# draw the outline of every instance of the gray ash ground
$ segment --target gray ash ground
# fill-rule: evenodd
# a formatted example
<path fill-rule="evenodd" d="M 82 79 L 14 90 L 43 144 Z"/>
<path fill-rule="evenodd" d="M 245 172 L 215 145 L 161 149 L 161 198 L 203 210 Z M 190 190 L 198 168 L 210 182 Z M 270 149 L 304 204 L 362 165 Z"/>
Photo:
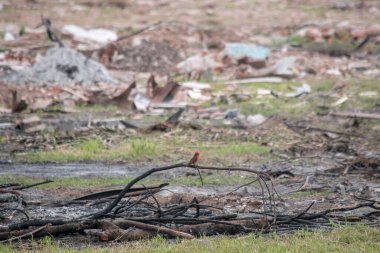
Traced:
<path fill-rule="evenodd" d="M 62 85 L 75 84 L 92 85 L 98 83 L 116 84 L 119 82 L 111 76 L 106 68 L 101 64 L 88 58 L 82 54 L 72 49 L 64 47 L 56 47 L 48 50 L 45 56 L 41 58 L 30 68 L 0 76 L 0 80 L 8 84 L 23 84 L 46 85 Z"/>
<path fill-rule="evenodd" d="M 318 212 L 332 207 L 353 205 L 359 202 L 353 196 L 375 199 L 380 199 L 380 187 L 377 179 L 370 179 L 364 175 L 352 174 L 336 176 L 330 172 L 331 166 L 309 166 L 306 171 L 304 165 L 294 166 L 289 165 L 288 169 L 295 173 L 294 177 L 283 176 L 274 180 L 277 191 L 285 201 L 277 200 L 276 209 L 280 214 L 295 214 L 301 210 L 305 210 L 312 202 L 316 201 L 310 212 Z M 262 205 L 257 205 L 261 200 L 261 188 L 256 184 L 242 187 L 234 193 L 228 194 L 237 188 L 237 185 L 212 186 L 195 186 L 169 185 L 157 194 L 158 198 L 175 200 L 198 198 L 212 198 L 216 206 L 224 207 L 222 212 L 248 214 L 251 207 L 256 211 L 263 211 Z M 71 219 L 96 212 L 105 208 L 105 203 L 92 205 L 82 203 L 65 205 L 64 203 L 78 197 L 99 191 L 120 188 L 124 185 L 106 187 L 86 189 L 28 189 L 23 191 L 24 200 L 28 203 L 57 203 L 55 204 L 31 204 L 26 209 L 29 215 L 33 218 Z M 11 175 L 26 175 L 36 177 L 40 179 L 47 178 L 51 179 L 65 177 L 116 177 L 123 176 L 136 177 L 150 168 L 138 166 L 127 166 L 119 164 L 112 165 L 104 163 L 72 163 L 70 164 L 0 164 L 2 176 Z M 187 177 L 187 172 L 184 168 L 163 173 L 152 174 L 153 179 L 163 182 L 170 182 L 170 178 L 177 177 Z M 345 212 L 344 215 L 364 215 L 372 210 L 368 208 L 362 208 L 357 210 Z M 304 190 L 298 191 L 305 181 L 307 174 L 310 178 L 308 184 Z M 305 169 L 303 174 L 301 168 Z"/>

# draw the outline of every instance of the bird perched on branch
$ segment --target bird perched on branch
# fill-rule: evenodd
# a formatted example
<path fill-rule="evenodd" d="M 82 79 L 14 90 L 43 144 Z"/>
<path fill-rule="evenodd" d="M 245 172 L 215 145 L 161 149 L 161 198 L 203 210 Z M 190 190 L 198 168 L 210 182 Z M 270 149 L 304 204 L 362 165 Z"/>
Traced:
<path fill-rule="evenodd" d="M 198 161 L 200 157 L 200 153 L 199 151 L 195 151 L 195 152 L 193 156 L 189 162 L 189 165 L 196 165 L 196 164 Z"/>

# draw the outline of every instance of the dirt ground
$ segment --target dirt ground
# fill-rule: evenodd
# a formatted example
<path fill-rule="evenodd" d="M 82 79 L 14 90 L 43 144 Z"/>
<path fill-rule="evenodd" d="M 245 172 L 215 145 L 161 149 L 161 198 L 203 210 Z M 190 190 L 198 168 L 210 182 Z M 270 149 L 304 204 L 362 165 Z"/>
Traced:
<path fill-rule="evenodd" d="M 379 226 L 380 171 L 380 2 L 375 0 L 345 1 L 290 0 L 252 1 L 243 0 L 201 1 L 132 1 L 116 0 L 104 1 L 66 0 L 62 1 L 34 0 L 0 1 L 0 34 L 3 38 L 10 32 L 15 40 L 0 40 L 0 188 L 13 190 L 6 185 L 12 183 L 26 185 L 49 179 L 55 182 L 21 190 L 22 198 L 28 205 L 15 202 L 11 192 L 3 192 L 0 205 L 22 208 L 30 218 L 68 220 L 96 213 L 107 207 L 109 201 L 75 202 L 77 198 L 98 192 L 117 189 L 121 191 L 128 182 L 152 168 L 188 161 L 196 149 L 202 153 L 198 165 L 228 168 L 250 168 L 270 176 L 262 181 L 272 183 L 275 189 L 265 198 L 261 181 L 250 182 L 255 178 L 248 172 L 201 170 L 202 180 L 194 168 L 184 166 L 155 174 L 143 181 L 144 185 L 169 183 L 142 206 L 132 210 L 128 217 L 140 217 L 142 210 L 159 202 L 163 209 L 190 203 L 196 198 L 206 206 L 203 216 L 233 214 L 246 217 L 273 207 L 278 214 L 295 218 L 302 209 L 314 215 L 330 209 L 373 203 L 362 207 L 332 212 L 335 220 Z M 50 18 L 54 29 L 65 45 L 102 64 L 119 83 L 103 83 L 62 85 L 58 83 L 15 83 L 8 76 L 30 68 L 56 43 L 48 40 L 44 28 L 35 28 L 41 21 L 41 15 Z M 116 32 L 119 38 L 134 34 L 119 41 L 100 45 L 91 41 L 82 41 L 62 32 L 63 26 L 73 24 L 86 28 L 105 28 Z M 271 52 L 264 60 L 251 62 L 245 58 L 234 61 L 222 54 L 227 43 L 259 43 Z M 179 65 L 191 56 L 199 56 L 212 62 L 211 67 L 181 71 Z M 4 209 L 0 229 L 26 219 L 22 213 L 14 214 Z M 87 235 L 76 238 L 62 236 L 61 241 L 68 244 L 83 245 L 96 242 Z M 295 59 L 285 73 L 272 70 L 282 59 Z M 169 85 L 173 82 L 182 83 L 188 81 L 210 85 L 201 89 Z M 148 109 L 138 110 L 136 99 L 141 94 L 150 100 Z M 123 200 L 122 206 L 138 200 L 138 196 Z M 155 103 L 168 86 L 171 90 L 159 102 Z M 64 68 L 63 72 L 69 76 L 79 70 Z M 174 121 L 168 118 L 177 112 L 181 116 Z M 158 92 L 149 93 L 156 81 Z M 316 229 L 329 225 L 316 223 Z M 195 215 L 190 209 L 184 215 Z M 259 124 L 253 121 L 264 118 Z"/>

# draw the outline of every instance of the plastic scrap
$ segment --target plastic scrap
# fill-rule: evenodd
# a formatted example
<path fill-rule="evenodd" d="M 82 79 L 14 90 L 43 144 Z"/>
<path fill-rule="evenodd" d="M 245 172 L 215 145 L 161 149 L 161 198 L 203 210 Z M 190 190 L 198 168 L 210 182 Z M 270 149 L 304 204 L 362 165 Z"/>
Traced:
<path fill-rule="evenodd" d="M 225 48 L 225 53 L 229 56 L 233 58 L 238 59 L 244 58 L 246 57 L 256 61 L 257 60 L 264 60 L 269 57 L 270 53 L 269 49 L 265 47 L 250 43 L 226 43 Z"/>

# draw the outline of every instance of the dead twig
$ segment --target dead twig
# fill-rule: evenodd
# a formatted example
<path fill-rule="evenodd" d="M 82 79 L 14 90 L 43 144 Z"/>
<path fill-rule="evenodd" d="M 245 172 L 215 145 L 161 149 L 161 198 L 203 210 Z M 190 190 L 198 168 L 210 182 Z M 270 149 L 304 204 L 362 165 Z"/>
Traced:
<path fill-rule="evenodd" d="M 160 26 L 163 22 L 161 21 L 159 21 L 155 23 L 147 26 L 132 33 L 124 36 L 119 37 L 116 42 L 117 42 L 128 39 L 139 34 L 149 30 L 153 30 Z"/>
<path fill-rule="evenodd" d="M 53 182 L 55 181 L 49 180 L 45 180 L 45 181 L 37 183 L 24 186 L 22 186 L 14 188 L 14 190 L 22 190 L 33 187 L 49 183 Z"/>

